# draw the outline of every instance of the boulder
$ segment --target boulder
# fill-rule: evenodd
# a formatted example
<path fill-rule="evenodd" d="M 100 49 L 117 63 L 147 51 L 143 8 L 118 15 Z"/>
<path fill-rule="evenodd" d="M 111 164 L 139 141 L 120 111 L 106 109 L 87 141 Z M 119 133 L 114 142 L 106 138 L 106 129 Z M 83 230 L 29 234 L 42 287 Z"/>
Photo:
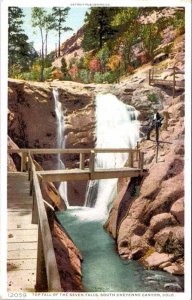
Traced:
<path fill-rule="evenodd" d="M 149 268 L 158 268 L 161 264 L 169 262 L 173 259 L 173 255 L 171 254 L 163 253 L 153 252 L 151 255 L 144 259 L 144 264 Z"/>
<path fill-rule="evenodd" d="M 184 275 L 184 267 L 183 265 L 179 265 L 179 264 L 174 263 L 169 266 L 164 267 L 163 270 L 168 272 L 169 273 L 173 274 L 174 275 Z"/>
<path fill-rule="evenodd" d="M 182 226 L 184 226 L 184 198 L 182 197 L 183 198 L 176 200 L 178 201 L 175 201 L 171 207 L 170 211 L 172 214 L 177 220 L 180 224 Z"/>
<path fill-rule="evenodd" d="M 166 227 L 170 225 L 176 225 L 177 223 L 177 222 L 173 216 L 169 213 L 160 213 L 162 214 L 158 214 L 152 217 L 150 221 L 150 229 L 155 233 L 161 230 L 161 229 Z"/>
<path fill-rule="evenodd" d="M 156 243 L 155 242 L 155 247 L 159 252 L 163 252 L 172 253 L 176 259 L 183 256 L 184 252 L 184 228 L 181 226 L 175 226 L 173 227 L 167 227 L 161 230 L 156 234 L 155 234 L 153 238 Z"/>

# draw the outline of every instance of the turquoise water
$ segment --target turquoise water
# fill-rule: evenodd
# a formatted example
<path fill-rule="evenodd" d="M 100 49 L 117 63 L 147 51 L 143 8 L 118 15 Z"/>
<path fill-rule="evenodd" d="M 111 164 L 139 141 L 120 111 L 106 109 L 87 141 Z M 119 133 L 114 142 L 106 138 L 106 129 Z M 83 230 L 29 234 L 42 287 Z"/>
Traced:
<path fill-rule="evenodd" d="M 98 221 L 92 221 L 80 218 L 76 214 L 78 215 L 80 209 L 74 208 L 76 209 L 70 209 L 64 212 L 57 212 L 56 214 L 58 219 L 74 242 L 79 249 L 83 257 L 82 271 L 83 277 L 83 285 L 86 292 L 165 292 L 179 292 L 183 291 L 183 277 L 174 276 L 165 272 L 157 271 L 145 270 L 139 262 L 135 261 L 122 260 L 117 254 L 115 242 L 104 230 L 102 224 Z"/>

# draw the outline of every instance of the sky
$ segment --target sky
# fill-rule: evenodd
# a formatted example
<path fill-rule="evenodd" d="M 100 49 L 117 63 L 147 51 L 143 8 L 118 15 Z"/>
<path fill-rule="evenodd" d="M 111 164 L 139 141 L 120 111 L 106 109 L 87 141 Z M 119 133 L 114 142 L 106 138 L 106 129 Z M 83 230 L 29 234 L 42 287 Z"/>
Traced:
<path fill-rule="evenodd" d="M 85 14 L 88 9 L 87 7 L 72 7 L 69 12 L 68 16 L 64 25 L 73 29 L 73 31 L 71 31 L 63 32 L 61 36 L 61 43 L 62 43 L 73 35 L 83 25 L 84 21 Z M 25 31 L 29 38 L 28 42 L 32 42 L 34 43 L 34 47 L 36 51 L 40 51 L 41 47 L 41 42 L 39 29 L 37 28 L 33 28 L 31 22 L 31 12 L 32 8 L 26 7 L 22 7 L 24 15 L 25 15 L 24 19 L 24 23 L 23 27 Z M 56 31 L 50 31 L 48 37 L 48 52 L 49 52 L 55 49 L 57 43 L 58 46 L 58 35 Z M 47 12 L 51 14 L 51 8 L 46 7 Z"/>

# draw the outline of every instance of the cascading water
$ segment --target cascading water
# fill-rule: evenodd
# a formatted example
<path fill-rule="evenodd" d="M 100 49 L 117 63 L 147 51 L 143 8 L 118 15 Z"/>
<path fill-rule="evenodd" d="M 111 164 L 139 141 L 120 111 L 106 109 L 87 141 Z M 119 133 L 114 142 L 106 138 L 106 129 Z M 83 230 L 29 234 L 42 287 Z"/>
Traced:
<path fill-rule="evenodd" d="M 116 193 L 117 179 L 108 179 L 97 181 L 90 181 L 86 202 L 87 207 L 72 207 L 64 212 L 57 212 L 57 217 L 69 235 L 77 245 L 83 256 L 82 272 L 83 276 L 83 287 L 86 292 L 164 292 L 177 290 L 181 292 L 183 288 L 182 277 L 181 280 L 170 274 L 159 271 L 153 271 L 145 270 L 139 262 L 130 260 L 122 260 L 117 254 L 115 250 L 115 242 L 111 236 L 104 231 L 102 224 L 107 218 L 109 209 Z M 138 113 L 133 107 L 126 105 L 121 102 L 113 95 L 108 94 L 106 95 L 98 95 L 96 98 L 96 110 L 97 127 L 96 129 L 97 139 L 96 148 L 134 148 L 139 137 L 139 123 L 137 120 Z M 122 167 L 128 158 L 126 154 L 107 154 L 97 154 L 96 168 L 111 168 Z"/>
<path fill-rule="evenodd" d="M 102 94 L 96 96 L 96 121 L 97 119 L 96 132 L 97 139 L 96 148 L 134 148 L 139 138 L 139 123 L 137 120 L 138 112 L 131 106 L 124 104 L 115 96 L 111 94 L 100 95 Z M 113 200 L 117 193 L 117 179 L 103 179 L 105 180 L 90 181 L 87 191 L 84 210 L 81 210 L 77 215 L 83 219 L 104 220 L 106 219 Z M 106 169 L 111 168 L 119 168 L 123 166 L 128 158 L 128 153 L 98 153 L 96 160 L 96 168 Z"/>
<path fill-rule="evenodd" d="M 57 137 L 56 141 L 57 145 L 57 148 L 61 148 L 59 149 L 65 148 L 64 128 L 65 128 L 64 118 L 62 108 L 61 102 L 59 100 L 59 94 L 58 89 L 54 88 L 53 90 L 53 94 L 55 103 L 55 109 L 57 124 Z M 67 183 L 65 182 L 61 182 L 58 189 L 61 197 L 62 197 L 67 207 L 69 206 L 67 194 Z M 57 169 L 65 169 L 65 166 L 61 159 L 61 155 L 60 152 L 57 156 Z"/>
<path fill-rule="evenodd" d="M 97 95 L 96 100 L 96 118 L 97 122 L 96 133 L 97 137 L 96 148 L 134 148 L 139 138 L 139 123 L 137 120 L 138 112 L 132 107 L 123 103 L 115 96 L 111 94 L 107 94 L 105 95 Z M 94 185 L 94 189 L 98 189 L 95 193 L 97 197 L 96 201 L 94 197 L 93 188 L 91 192 L 93 197 L 89 197 L 89 188 L 87 193 L 86 206 L 94 206 L 96 210 L 100 213 L 102 218 L 107 216 L 112 201 L 117 193 L 116 186 L 117 188 L 117 179 L 110 179 L 106 180 L 99 180 Z M 128 157 L 126 153 L 98 153 L 96 161 L 96 168 L 106 169 L 111 168 L 118 168 L 123 167 Z"/>

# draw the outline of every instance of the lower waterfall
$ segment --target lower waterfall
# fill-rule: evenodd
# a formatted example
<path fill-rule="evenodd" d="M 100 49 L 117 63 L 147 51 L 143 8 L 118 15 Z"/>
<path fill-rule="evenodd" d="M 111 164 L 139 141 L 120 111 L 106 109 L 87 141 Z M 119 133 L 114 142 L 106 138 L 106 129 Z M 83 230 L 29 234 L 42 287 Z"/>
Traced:
<path fill-rule="evenodd" d="M 139 113 L 134 107 L 124 104 L 115 96 L 111 94 L 99 94 L 96 98 L 96 148 L 132 148 L 136 147 L 137 142 L 139 139 L 139 122 L 137 119 Z M 83 219 L 104 220 L 107 218 L 112 202 L 117 193 L 117 179 L 104 179 L 100 180 L 90 181 L 87 188 L 86 198 L 84 208 L 79 211 L 78 216 Z M 123 167 L 128 158 L 128 153 L 99 153 L 96 157 L 95 167 L 98 169 L 117 168 Z"/>
<path fill-rule="evenodd" d="M 53 94 L 55 103 L 55 111 L 57 123 L 57 136 L 56 143 L 57 148 L 65 148 L 64 127 L 65 129 L 64 117 L 61 103 L 59 100 L 59 94 L 58 89 L 54 88 L 53 90 Z M 67 182 L 61 182 L 58 188 L 59 193 L 62 198 L 64 201 L 67 207 L 69 207 L 68 199 L 67 194 Z M 65 166 L 62 160 L 61 159 L 61 154 L 58 154 L 57 157 L 57 169 L 65 169 Z"/>

